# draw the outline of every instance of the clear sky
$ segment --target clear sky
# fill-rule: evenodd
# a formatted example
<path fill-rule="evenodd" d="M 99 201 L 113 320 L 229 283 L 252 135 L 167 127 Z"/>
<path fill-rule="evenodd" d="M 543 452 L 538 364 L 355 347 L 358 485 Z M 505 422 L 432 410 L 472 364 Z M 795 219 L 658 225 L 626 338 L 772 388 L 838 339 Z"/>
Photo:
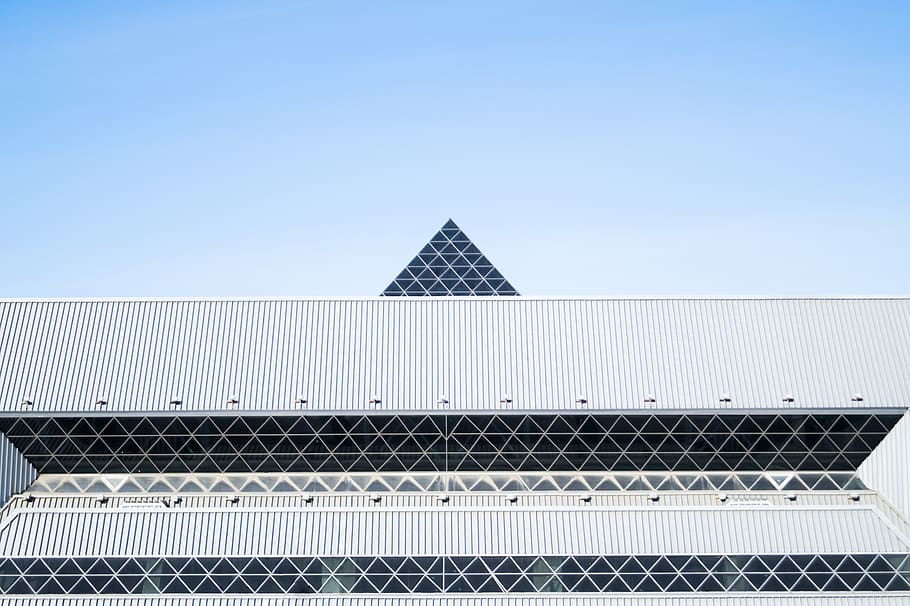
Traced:
<path fill-rule="evenodd" d="M 759 295 L 910 294 L 910 2 L 494 2 L 264 2 L 41 2 L 6 0 L 0 3 L 0 296 L 366 296 L 378 294 L 449 216 L 453 218 L 523 295 Z"/>

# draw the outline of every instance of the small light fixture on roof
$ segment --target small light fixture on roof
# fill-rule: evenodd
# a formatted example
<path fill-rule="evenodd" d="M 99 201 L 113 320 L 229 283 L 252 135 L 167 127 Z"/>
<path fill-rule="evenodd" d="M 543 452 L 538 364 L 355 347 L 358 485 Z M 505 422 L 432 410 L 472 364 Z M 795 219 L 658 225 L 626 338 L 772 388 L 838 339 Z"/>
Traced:
<path fill-rule="evenodd" d="M 369 497 L 370 501 L 374 503 L 380 503 L 382 499 L 381 495 L 380 495 L 376 493 L 372 493 Z"/>
<path fill-rule="evenodd" d="M 369 403 L 375 405 L 380 405 L 382 402 L 382 398 L 377 394 L 373 394 L 370 398 Z"/>
<path fill-rule="evenodd" d="M 295 404 L 300 405 L 305 405 L 309 402 L 308 401 L 307 397 L 301 394 L 298 394 L 295 400 Z"/>
<path fill-rule="evenodd" d="M 98 398 L 95 402 L 95 406 L 98 407 L 103 407 L 108 405 L 108 400 L 104 397 L 103 396 Z"/>
<path fill-rule="evenodd" d="M 109 501 L 109 497 L 106 495 L 99 495 L 97 498 L 97 502 L 100 504 L 107 504 Z"/>
<path fill-rule="evenodd" d="M 657 401 L 656 397 L 652 394 L 648 394 L 647 393 L 644 399 L 644 403 L 652 404 L 657 402 Z"/>
<path fill-rule="evenodd" d="M 728 403 L 732 402 L 732 399 L 730 395 L 725 393 L 726 394 L 721 394 L 719 401 L 722 403 Z"/>
<path fill-rule="evenodd" d="M 585 503 L 590 503 L 592 500 L 592 495 L 589 493 L 585 493 L 580 496 L 580 500 Z"/>
<path fill-rule="evenodd" d="M 794 396 L 790 394 L 784 394 L 782 398 L 782 402 L 787 403 L 793 403 L 795 400 Z"/>
<path fill-rule="evenodd" d="M 25 407 L 30 407 L 34 405 L 34 400 L 30 397 L 24 397 L 20 402 L 20 406 Z"/>
<path fill-rule="evenodd" d="M 648 496 L 648 499 L 653 502 L 655 502 L 659 501 L 660 497 L 659 493 L 655 492 L 650 492 Z"/>
<path fill-rule="evenodd" d="M 587 405 L 588 401 L 587 396 L 583 394 L 579 394 L 576 396 L 575 403 L 582 406 L 583 406 Z"/>
<path fill-rule="evenodd" d="M 301 496 L 303 496 L 303 501 L 308 504 L 309 504 L 313 503 L 314 499 L 313 495 L 309 493 L 305 493 Z"/>
<path fill-rule="evenodd" d="M 506 500 L 511 503 L 516 503 L 518 500 L 518 496 L 514 494 L 510 494 L 506 496 Z"/>
<path fill-rule="evenodd" d="M 502 404 L 511 404 L 513 400 L 512 401 L 512 397 L 508 392 L 501 397 L 500 402 Z"/>
<path fill-rule="evenodd" d="M 443 503 L 449 503 L 450 501 L 450 496 L 451 495 L 444 493 L 440 495 L 439 496 L 439 501 Z"/>
<path fill-rule="evenodd" d="M 719 492 L 717 495 L 718 500 L 722 502 L 726 502 L 727 501 L 729 497 L 727 493 L 723 492 Z"/>
<path fill-rule="evenodd" d="M 169 403 L 172 406 L 176 406 L 174 407 L 180 406 L 183 404 L 182 399 L 178 396 L 174 396 L 170 398 Z"/>
<path fill-rule="evenodd" d="M 795 493 L 794 492 L 790 492 L 785 495 L 786 499 L 790 501 L 796 501 L 797 497 Z"/>
<path fill-rule="evenodd" d="M 239 403 L 239 396 L 236 394 L 232 394 L 226 399 L 225 403 L 229 405 L 238 405 Z"/>
<path fill-rule="evenodd" d="M 240 500 L 240 499 L 239 495 L 228 495 L 225 500 L 229 503 L 232 504 L 238 504 Z"/>
<path fill-rule="evenodd" d="M 438 404 L 449 404 L 449 400 L 446 394 L 441 394 L 443 395 L 440 395 L 436 402 Z"/>
<path fill-rule="evenodd" d="M 859 393 L 854 393 L 851 398 L 852 401 L 857 402 L 862 402 L 864 399 L 863 395 Z"/>
<path fill-rule="evenodd" d="M 32 503 L 35 501 L 35 497 L 32 493 L 28 492 L 25 496 L 24 500 L 28 503 Z"/>
<path fill-rule="evenodd" d="M 860 496 L 859 494 L 855 492 L 851 492 L 848 496 L 850 500 L 855 502 L 860 500 Z"/>

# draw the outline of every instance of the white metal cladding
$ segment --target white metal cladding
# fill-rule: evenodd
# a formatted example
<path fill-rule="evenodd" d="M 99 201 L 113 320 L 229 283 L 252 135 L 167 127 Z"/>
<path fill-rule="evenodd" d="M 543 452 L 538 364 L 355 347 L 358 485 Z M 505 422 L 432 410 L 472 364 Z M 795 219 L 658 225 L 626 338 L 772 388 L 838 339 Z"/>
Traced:
<path fill-rule="evenodd" d="M 10 301 L 0 302 L 0 398 L 3 410 L 22 413 L 21 400 L 32 399 L 29 411 L 94 411 L 98 399 L 108 402 L 102 411 L 172 411 L 171 398 L 181 399 L 183 411 L 300 409 L 294 400 L 301 394 L 313 410 L 372 410 L 369 400 L 376 394 L 382 401 L 378 408 L 392 410 L 575 409 L 580 395 L 590 408 L 770 408 L 907 406 L 910 402 L 910 299 L 791 299 L 631 300 L 469 298 L 403 299 Z M 225 404 L 230 395 L 239 395 L 239 405 Z M 794 403 L 782 403 L 783 395 L 793 395 Z M 506 394 L 514 401 L 509 405 L 499 404 Z M 719 402 L 722 393 L 731 397 L 730 403 Z M 862 402 L 851 402 L 853 394 L 861 394 Z M 650 393 L 657 402 L 642 401 Z"/>
<path fill-rule="evenodd" d="M 0 432 L 0 505 L 5 504 L 10 497 L 25 490 L 37 478 L 37 471 L 4 435 Z"/>
<path fill-rule="evenodd" d="M 76 510 L 21 509 L 11 514 L 0 533 L 0 556 L 312 555 L 325 556 L 420 555 L 592 555 L 631 554 L 884 553 L 908 551 L 910 542 L 872 507 L 792 508 L 744 506 L 704 508 L 628 509 L 399 510 L 381 509 L 341 510 L 252 510 L 246 509 L 202 510 L 147 508 Z"/>
<path fill-rule="evenodd" d="M 658 501 L 651 500 L 649 493 L 594 493 L 560 494 L 520 493 L 492 495 L 446 493 L 446 508 L 496 509 L 502 507 L 510 497 L 518 499 L 507 506 L 537 509 L 576 508 L 584 502 L 584 507 L 654 509 L 669 507 L 679 509 L 719 507 L 718 492 L 661 492 Z M 398 493 L 382 494 L 379 507 L 372 499 L 378 495 L 356 494 L 299 493 L 283 495 L 235 495 L 238 499 L 237 506 L 249 509 L 324 509 L 333 510 L 375 508 L 398 510 L 439 508 L 442 504 L 439 495 Z M 744 505 L 785 508 L 843 508 L 845 503 L 851 508 L 871 507 L 901 536 L 910 538 L 910 524 L 885 500 L 877 494 L 865 491 L 857 491 L 858 501 L 849 500 L 843 491 L 828 493 L 799 493 L 797 500 L 791 500 L 786 493 L 754 493 L 733 491 L 725 493 L 727 498 L 721 507 L 738 508 Z M 107 503 L 100 505 L 97 496 L 45 496 L 31 492 L 33 500 L 16 499 L 11 502 L 0 520 L 0 529 L 5 525 L 4 519 L 17 510 L 70 510 L 119 508 L 127 504 L 134 506 L 138 503 L 173 504 L 174 498 L 143 495 L 103 495 Z M 179 496 L 182 508 L 220 511 L 225 509 L 225 495 L 197 495 L 185 493 Z"/>
<path fill-rule="evenodd" d="M 910 594 L 902 593 L 871 593 L 839 594 L 835 593 L 795 595 L 791 594 L 727 594 L 715 596 L 645 595 L 602 596 L 540 597 L 523 596 L 457 597 L 417 597 L 409 595 L 381 597 L 324 597 L 280 597 L 258 596 L 184 597 L 166 596 L 144 597 L 66 597 L 0 598 L 0 604 L 11 606 L 153 606 L 401 606 L 563 606 L 567 604 L 578 606 L 906 606 Z"/>
<path fill-rule="evenodd" d="M 858 470 L 858 474 L 865 483 L 879 492 L 891 502 L 906 519 L 910 520 L 910 467 L 907 462 L 910 458 L 910 413 L 907 413 L 861 465 Z"/>

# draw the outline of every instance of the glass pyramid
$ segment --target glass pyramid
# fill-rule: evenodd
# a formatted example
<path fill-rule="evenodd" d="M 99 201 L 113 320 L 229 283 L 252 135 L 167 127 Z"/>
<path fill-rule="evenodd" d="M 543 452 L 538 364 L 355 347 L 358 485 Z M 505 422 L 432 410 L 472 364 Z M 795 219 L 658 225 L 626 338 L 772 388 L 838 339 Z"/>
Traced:
<path fill-rule="evenodd" d="M 383 292 L 382 296 L 514 296 L 519 294 L 469 239 L 455 223 L 450 219 L 396 278 Z"/>

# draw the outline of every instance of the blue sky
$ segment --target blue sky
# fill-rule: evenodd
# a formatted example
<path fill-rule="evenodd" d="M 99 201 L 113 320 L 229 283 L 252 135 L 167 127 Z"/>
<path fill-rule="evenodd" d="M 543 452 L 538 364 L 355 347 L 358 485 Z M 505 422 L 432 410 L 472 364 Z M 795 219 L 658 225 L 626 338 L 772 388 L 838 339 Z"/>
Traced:
<path fill-rule="evenodd" d="M 771 295 L 910 294 L 910 3 L 902 2 L 251 2 L 7 2 L 0 4 L 0 114 L 0 296 L 366 296 L 378 294 L 449 216 L 454 219 L 523 295 Z"/>

